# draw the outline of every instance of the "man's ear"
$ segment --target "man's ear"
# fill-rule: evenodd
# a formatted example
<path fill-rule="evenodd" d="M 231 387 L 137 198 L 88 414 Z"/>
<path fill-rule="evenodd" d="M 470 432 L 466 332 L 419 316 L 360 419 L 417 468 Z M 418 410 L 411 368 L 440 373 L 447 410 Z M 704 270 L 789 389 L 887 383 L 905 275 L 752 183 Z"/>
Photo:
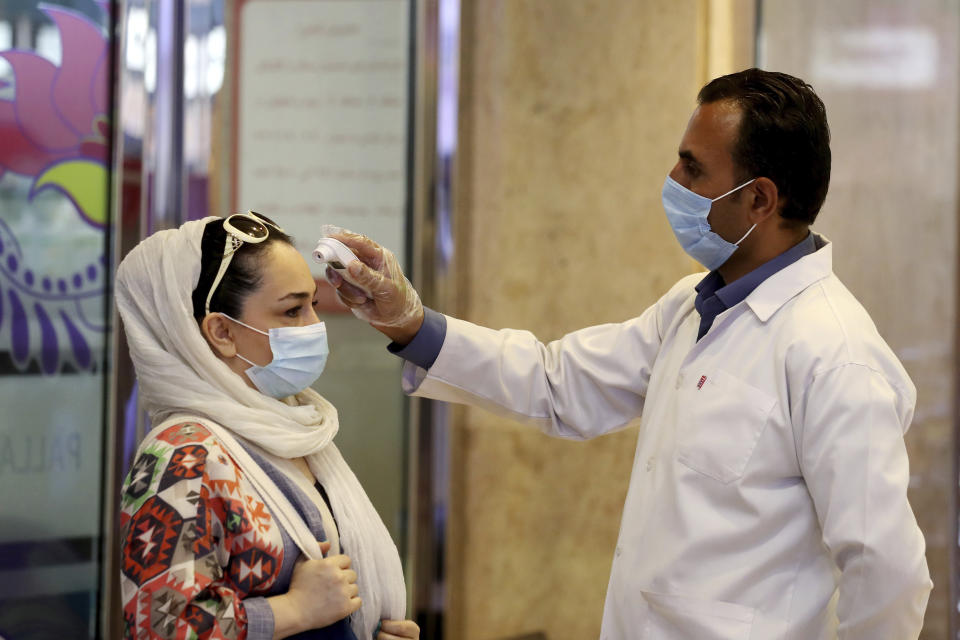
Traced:
<path fill-rule="evenodd" d="M 216 354 L 224 358 L 231 358 L 235 356 L 237 351 L 232 332 L 233 328 L 224 316 L 218 313 L 208 313 L 201 322 L 201 331 L 207 341 Z"/>
<path fill-rule="evenodd" d="M 750 214 L 752 223 L 760 223 L 778 214 L 782 204 L 776 184 L 768 178 L 764 177 L 760 177 L 750 186 L 753 194 L 753 200 Z"/>

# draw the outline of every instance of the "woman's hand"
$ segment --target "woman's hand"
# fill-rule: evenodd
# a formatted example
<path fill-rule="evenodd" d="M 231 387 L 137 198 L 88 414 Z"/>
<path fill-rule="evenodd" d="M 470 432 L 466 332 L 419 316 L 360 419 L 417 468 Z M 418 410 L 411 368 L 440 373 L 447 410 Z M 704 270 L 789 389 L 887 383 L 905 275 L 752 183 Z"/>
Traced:
<path fill-rule="evenodd" d="M 420 630 L 417 624 L 410 620 L 402 620 L 398 621 L 382 620 L 379 633 L 376 635 L 374 640 L 419 640 L 420 634 Z"/>
<path fill-rule="evenodd" d="M 284 638 L 303 631 L 324 628 L 348 616 L 360 608 L 362 601 L 358 596 L 357 575 L 351 568 L 351 559 L 343 554 L 315 560 L 300 559 L 296 562 L 288 593 L 267 598 L 274 612 L 275 628 L 274 638 Z M 330 542 L 321 542 L 321 550 L 325 555 L 330 547 Z"/>

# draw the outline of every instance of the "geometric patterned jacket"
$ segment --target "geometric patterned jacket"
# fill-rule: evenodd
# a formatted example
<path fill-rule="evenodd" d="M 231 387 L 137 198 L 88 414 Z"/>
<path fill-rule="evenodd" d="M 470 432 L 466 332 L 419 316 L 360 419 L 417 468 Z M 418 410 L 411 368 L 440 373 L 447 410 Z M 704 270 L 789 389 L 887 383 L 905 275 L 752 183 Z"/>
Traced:
<path fill-rule="evenodd" d="M 198 422 L 183 422 L 148 437 L 122 486 L 120 525 L 124 542 L 121 563 L 121 588 L 126 639 L 269 640 L 273 635 L 273 614 L 264 597 L 287 592 L 299 551 L 291 538 L 273 518 L 260 496 L 210 431 Z M 249 453 L 294 505 L 319 541 L 326 539 L 320 514 L 315 504 L 277 469 L 245 445 Z M 356 640 L 347 618 L 324 629 L 298 634 L 295 638 Z"/>

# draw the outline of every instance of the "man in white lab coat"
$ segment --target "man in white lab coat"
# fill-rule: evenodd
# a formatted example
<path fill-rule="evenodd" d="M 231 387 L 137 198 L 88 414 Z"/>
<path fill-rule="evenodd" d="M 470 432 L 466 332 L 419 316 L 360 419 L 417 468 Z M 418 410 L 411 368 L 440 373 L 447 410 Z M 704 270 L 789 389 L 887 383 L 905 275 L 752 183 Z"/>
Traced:
<path fill-rule="evenodd" d="M 394 341 L 390 349 L 407 359 L 402 382 L 406 393 L 487 408 L 535 425 L 550 435 L 581 440 L 603 435 L 642 415 L 637 451 L 610 577 L 601 632 L 602 639 L 753 640 L 786 639 L 905 640 L 918 638 L 930 589 L 923 539 L 907 499 L 908 463 L 903 437 L 914 413 L 915 387 L 867 314 L 832 271 L 832 244 L 809 229 L 826 197 L 830 170 L 829 133 L 823 104 L 807 83 L 787 75 L 751 69 L 713 80 L 702 89 L 662 193 L 666 215 L 682 247 L 710 271 L 685 277 L 642 315 L 622 323 L 587 328 L 545 345 L 525 331 L 487 329 L 424 309 L 390 253 L 366 238 L 347 233 L 336 235 L 362 258 L 350 265 L 347 277 L 367 291 L 366 295 L 328 269 L 342 300 Z"/>

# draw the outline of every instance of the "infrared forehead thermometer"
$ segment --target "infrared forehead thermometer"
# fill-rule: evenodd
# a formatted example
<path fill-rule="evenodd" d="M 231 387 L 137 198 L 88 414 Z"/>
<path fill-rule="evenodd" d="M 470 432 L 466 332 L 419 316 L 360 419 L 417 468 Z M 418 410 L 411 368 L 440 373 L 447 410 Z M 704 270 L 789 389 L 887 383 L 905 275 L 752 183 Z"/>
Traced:
<path fill-rule="evenodd" d="M 337 271 L 341 278 L 362 291 L 368 298 L 372 298 L 370 292 L 351 278 L 347 269 L 348 265 L 358 259 L 349 247 L 334 238 L 324 237 L 318 241 L 317 245 L 313 252 L 314 259 L 320 263 L 328 266 Z"/>
<path fill-rule="evenodd" d="M 345 270 L 348 264 L 357 259 L 356 255 L 345 244 L 331 237 L 326 237 L 319 240 L 313 252 L 314 260 L 320 263 L 327 264 L 336 270 L 340 271 Z"/>

